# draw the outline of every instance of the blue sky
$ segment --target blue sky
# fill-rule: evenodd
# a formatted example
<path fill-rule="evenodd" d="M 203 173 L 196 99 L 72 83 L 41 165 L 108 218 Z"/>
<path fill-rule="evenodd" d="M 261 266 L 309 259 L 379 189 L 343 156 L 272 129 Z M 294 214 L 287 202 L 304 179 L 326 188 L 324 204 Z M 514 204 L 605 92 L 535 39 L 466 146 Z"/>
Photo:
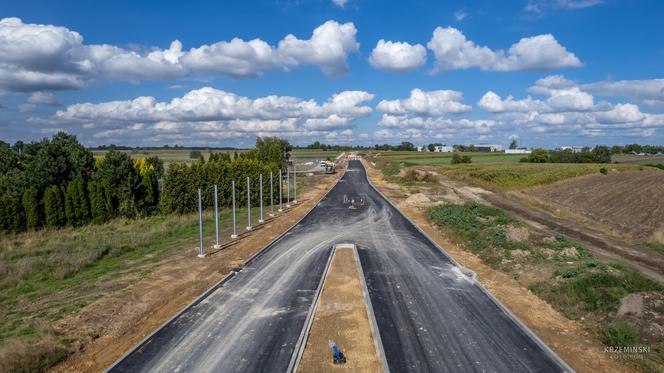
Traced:
<path fill-rule="evenodd" d="M 249 146 L 256 136 L 277 135 L 302 145 L 313 141 L 346 144 L 395 143 L 406 140 L 416 143 L 507 143 L 515 135 L 523 146 L 546 146 L 638 143 L 664 144 L 664 33 L 660 25 L 664 4 L 658 1 L 582 0 L 463 1 L 424 1 L 412 2 L 349 0 L 275 1 L 223 3 L 219 2 L 117 1 L 103 3 L 78 1 L 2 1 L 0 16 L 0 139 L 7 142 L 36 140 L 62 129 L 75 134 L 86 144 Z"/>

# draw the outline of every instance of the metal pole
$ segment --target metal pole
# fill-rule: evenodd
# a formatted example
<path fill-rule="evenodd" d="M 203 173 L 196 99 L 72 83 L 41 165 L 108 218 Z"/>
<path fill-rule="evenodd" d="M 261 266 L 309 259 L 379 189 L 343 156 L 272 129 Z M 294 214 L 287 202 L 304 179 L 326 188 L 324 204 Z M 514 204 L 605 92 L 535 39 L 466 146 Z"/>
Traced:
<path fill-rule="evenodd" d="M 214 200 L 215 222 L 215 243 L 214 248 L 217 249 L 220 247 L 219 242 L 219 234 L 218 213 L 218 188 L 216 184 L 214 186 Z"/>
<path fill-rule="evenodd" d="M 203 243 L 203 232 L 202 211 L 202 201 L 201 190 L 199 187 L 198 192 L 198 197 L 199 219 L 199 233 L 200 247 L 198 257 L 202 257 L 201 258 L 205 256 L 204 252 Z"/>
<path fill-rule="evenodd" d="M 294 188 L 294 198 L 293 203 L 296 204 L 297 204 L 297 171 L 295 165 L 293 166 L 294 170 L 294 184 L 293 182 Z"/>
<path fill-rule="evenodd" d="M 248 222 L 246 228 L 246 230 L 250 230 L 252 229 L 251 224 L 251 213 L 250 184 L 250 177 L 247 177 L 247 204 L 248 218 L 247 216 Z"/>
<path fill-rule="evenodd" d="M 259 186 L 260 186 L 259 190 L 260 204 L 259 202 L 260 208 L 260 212 L 259 223 L 263 223 L 264 222 L 263 209 L 263 179 L 262 174 L 263 173 L 259 174 Z"/>
<path fill-rule="evenodd" d="M 290 172 L 290 167 L 287 167 L 287 196 L 286 207 L 289 208 L 290 208 Z"/>
<path fill-rule="evenodd" d="M 235 191 L 235 182 L 236 181 L 232 180 L 232 212 L 233 232 L 230 238 L 237 238 L 236 223 L 236 212 Z"/>
<path fill-rule="evenodd" d="M 271 170 L 270 175 L 270 202 L 271 200 L 270 207 L 270 216 L 273 217 L 274 217 L 274 211 L 273 192 L 273 174 Z"/>
<path fill-rule="evenodd" d="M 280 169 L 279 172 L 279 205 L 278 212 L 283 212 L 283 208 L 282 203 L 283 200 L 282 195 L 282 183 L 283 185 L 282 176 L 282 169 Z"/>

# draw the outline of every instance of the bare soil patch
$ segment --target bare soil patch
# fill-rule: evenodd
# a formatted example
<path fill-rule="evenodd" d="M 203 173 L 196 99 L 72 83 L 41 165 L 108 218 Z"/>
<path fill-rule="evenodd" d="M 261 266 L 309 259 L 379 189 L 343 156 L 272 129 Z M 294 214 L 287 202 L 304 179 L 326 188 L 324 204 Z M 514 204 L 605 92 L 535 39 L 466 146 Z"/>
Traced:
<path fill-rule="evenodd" d="M 608 175 L 592 175 L 574 178 L 553 184 L 535 188 L 527 193 L 555 207 L 563 207 L 590 219 L 601 223 L 629 237 L 642 242 L 651 238 L 656 232 L 664 227 L 664 172 L 654 171 L 609 173 Z"/>
<path fill-rule="evenodd" d="M 352 248 L 337 248 L 328 272 L 301 362 L 298 368 L 298 372 L 335 372 L 344 371 L 367 372 L 381 372 L 382 369 L 377 356 L 370 325 L 363 297 L 359 273 Z M 331 349 L 328 340 L 334 340 L 347 359 L 347 363 L 342 365 L 333 364 Z"/>
<path fill-rule="evenodd" d="M 54 325 L 55 329 L 77 343 L 79 351 L 52 369 L 56 372 L 95 372 L 102 371 L 151 332 L 192 301 L 199 295 L 245 261 L 294 224 L 316 205 L 318 201 L 342 173 L 322 176 L 319 183 L 312 186 L 300 196 L 298 204 L 252 231 L 243 235 L 230 246 L 200 259 L 196 257 L 197 249 L 194 242 L 180 254 L 175 255 L 158 267 L 146 277 L 134 282 L 124 282 L 114 289 L 107 289 L 100 293 L 100 299 L 83 308 L 77 313 L 62 319 Z"/>

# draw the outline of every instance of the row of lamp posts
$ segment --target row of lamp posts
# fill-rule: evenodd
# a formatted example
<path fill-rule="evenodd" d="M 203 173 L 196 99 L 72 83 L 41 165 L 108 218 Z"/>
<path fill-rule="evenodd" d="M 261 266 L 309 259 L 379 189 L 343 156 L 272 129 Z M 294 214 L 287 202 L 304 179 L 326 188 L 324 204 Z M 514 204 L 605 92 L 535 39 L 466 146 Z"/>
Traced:
<path fill-rule="evenodd" d="M 202 192 L 199 187 L 198 193 L 199 229 L 199 236 L 200 244 L 198 257 L 205 257 L 203 234 L 203 223 Z M 215 230 L 215 243 L 213 247 L 216 249 L 220 248 L 219 231 L 218 202 L 218 188 L 216 184 L 214 186 L 214 208 Z M 233 230 L 231 236 L 232 240 L 238 237 L 236 226 L 236 210 L 235 179 L 231 181 L 232 196 L 232 226 Z M 247 223 L 246 230 L 252 230 L 251 219 L 251 190 L 250 185 L 251 181 L 250 177 L 246 177 L 247 195 Z M 264 223 L 263 206 L 263 174 L 259 174 L 259 207 L 259 224 Z M 283 200 L 282 187 L 283 181 L 282 177 L 283 173 L 281 169 L 279 172 L 279 182 L 278 187 L 279 199 L 278 212 L 283 212 Z M 270 171 L 270 216 L 274 217 L 273 178 L 273 173 Z M 286 168 L 287 190 L 287 197 L 286 208 L 290 207 L 291 200 L 290 197 L 290 168 Z M 293 171 L 293 182 L 294 196 L 293 203 L 297 205 L 297 173 Z"/>

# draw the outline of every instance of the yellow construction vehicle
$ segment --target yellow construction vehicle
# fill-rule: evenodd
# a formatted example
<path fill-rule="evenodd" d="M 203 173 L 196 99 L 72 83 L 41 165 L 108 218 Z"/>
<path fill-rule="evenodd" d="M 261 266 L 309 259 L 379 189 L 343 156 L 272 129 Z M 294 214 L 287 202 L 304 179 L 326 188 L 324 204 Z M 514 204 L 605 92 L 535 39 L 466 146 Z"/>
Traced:
<path fill-rule="evenodd" d="M 335 172 L 335 164 L 332 160 L 328 159 L 323 162 L 324 164 L 325 173 L 328 174 L 334 174 Z"/>

